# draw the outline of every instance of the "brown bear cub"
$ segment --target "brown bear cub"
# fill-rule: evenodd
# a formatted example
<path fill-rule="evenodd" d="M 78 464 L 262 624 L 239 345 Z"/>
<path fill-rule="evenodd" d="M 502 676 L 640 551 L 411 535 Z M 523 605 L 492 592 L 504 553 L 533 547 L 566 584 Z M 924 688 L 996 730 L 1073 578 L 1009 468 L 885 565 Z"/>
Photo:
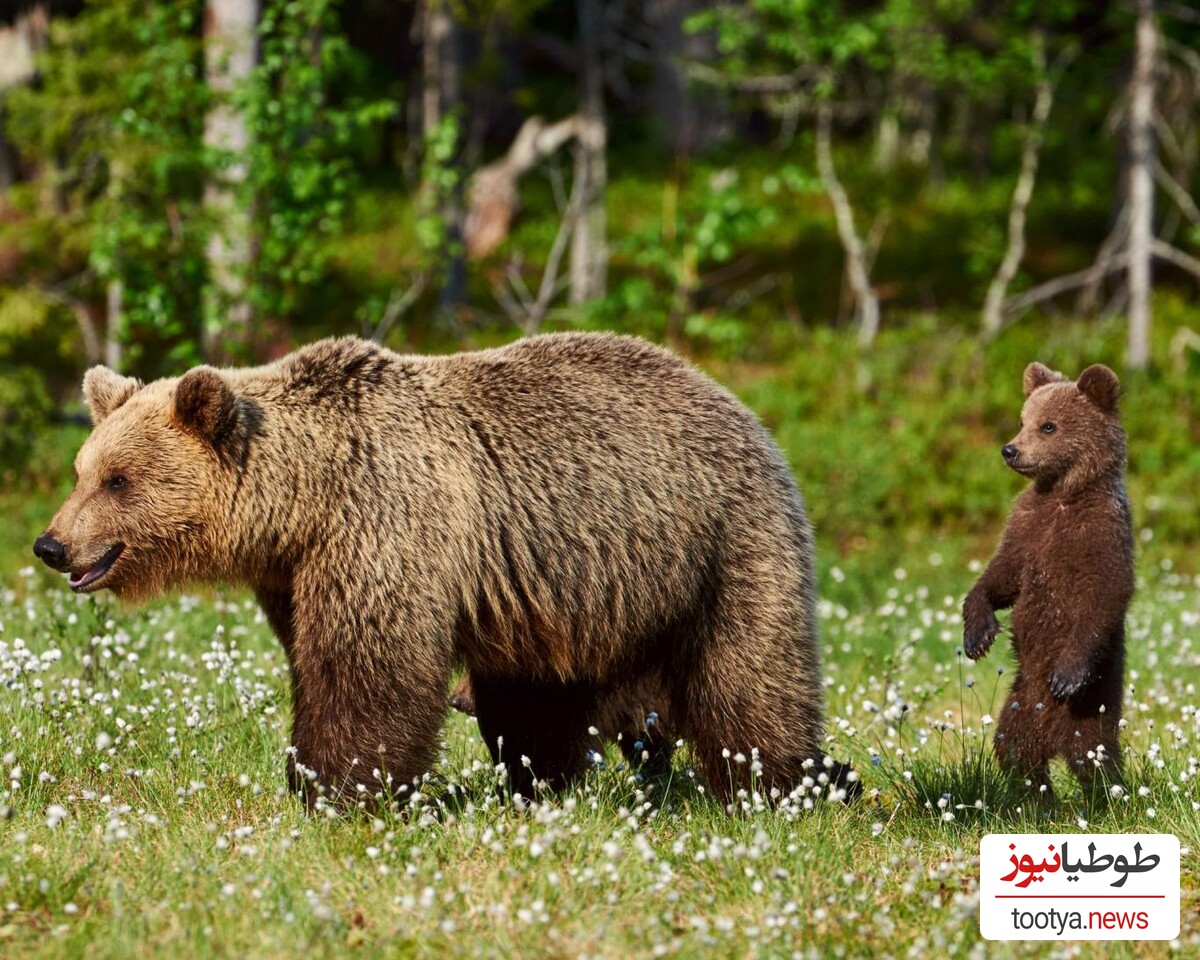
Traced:
<path fill-rule="evenodd" d="M 1120 776 L 1119 726 L 1122 706 L 1125 614 L 1135 586 L 1130 511 L 1123 480 L 1127 442 L 1117 412 L 1119 385 L 1116 375 L 1104 365 L 1089 366 L 1074 383 L 1036 362 L 1024 371 L 1025 402 L 1018 436 L 1001 450 L 1007 465 L 1033 482 L 1016 500 L 998 551 L 963 602 L 964 650 L 972 660 L 985 655 L 1000 629 L 994 611 L 1012 607 L 1012 637 L 1019 670 L 997 724 L 994 744 L 1002 765 L 1049 794 L 1048 765 L 1051 758 L 1064 757 L 1088 792 L 1105 777 L 1112 781 Z"/>
<path fill-rule="evenodd" d="M 495 761 L 506 764 L 515 789 L 528 795 L 535 778 L 559 788 L 587 767 L 596 727 L 611 737 L 669 711 L 670 731 L 691 742 L 698 765 L 722 798 L 753 782 L 767 790 L 791 791 L 820 763 L 851 790 L 853 777 L 821 756 L 824 732 L 811 531 L 799 493 L 779 450 L 751 412 L 723 388 L 674 355 L 634 338 L 568 333 L 527 339 L 503 348 L 441 357 L 402 356 L 353 337 L 319 342 L 263 367 L 239 370 L 195 369 L 181 377 L 142 384 L 101 367 L 88 371 L 83 388 L 96 427 L 76 457 L 77 485 L 34 548 L 39 558 L 70 575 L 76 592 L 106 588 L 135 599 L 195 580 L 244 583 L 253 588 L 290 661 L 294 709 L 289 779 L 311 802 L 316 792 L 403 791 L 436 759 L 451 673 L 458 665 L 469 669 L 479 726 Z"/>

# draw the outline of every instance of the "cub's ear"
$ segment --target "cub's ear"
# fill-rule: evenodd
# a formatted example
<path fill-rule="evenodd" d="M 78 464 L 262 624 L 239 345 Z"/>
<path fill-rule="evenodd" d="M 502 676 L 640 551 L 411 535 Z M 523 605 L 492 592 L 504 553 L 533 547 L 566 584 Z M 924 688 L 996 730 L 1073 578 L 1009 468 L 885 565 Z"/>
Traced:
<path fill-rule="evenodd" d="M 90 413 L 93 425 L 97 425 L 127 401 L 142 385 L 139 380 L 123 376 L 104 366 L 98 365 L 90 368 L 84 375 L 82 386 L 83 397 Z"/>
<path fill-rule="evenodd" d="M 1049 383 L 1062 382 L 1066 380 L 1064 376 L 1052 370 L 1038 362 L 1033 362 L 1026 367 L 1023 377 L 1023 387 L 1026 398 L 1040 387 Z"/>
<path fill-rule="evenodd" d="M 1114 372 L 1103 364 L 1094 364 L 1083 371 L 1076 382 L 1079 391 L 1104 412 L 1111 413 L 1116 409 L 1119 396 L 1119 381 Z"/>
<path fill-rule="evenodd" d="M 211 367 L 201 366 L 186 373 L 177 383 L 174 402 L 174 419 L 180 426 L 219 451 L 233 435 L 238 425 L 238 407 L 235 395 L 218 371 Z"/>

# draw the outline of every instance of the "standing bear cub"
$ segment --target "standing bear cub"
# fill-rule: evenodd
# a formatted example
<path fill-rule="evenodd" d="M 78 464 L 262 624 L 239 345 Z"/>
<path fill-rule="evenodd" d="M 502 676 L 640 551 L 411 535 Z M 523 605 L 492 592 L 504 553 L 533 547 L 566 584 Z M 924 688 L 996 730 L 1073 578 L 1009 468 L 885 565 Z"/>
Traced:
<path fill-rule="evenodd" d="M 712 787 L 725 798 L 759 772 L 761 787 L 791 790 L 807 775 L 823 741 L 822 688 L 814 608 L 813 542 L 802 501 L 781 454 L 749 409 L 683 361 L 642 341 L 608 335 L 553 335 L 520 341 L 505 348 L 440 357 L 403 356 L 355 338 L 321 341 L 261 368 L 197 370 L 144 385 L 99 366 L 87 372 L 83 390 L 96 427 L 76 457 L 78 484 L 34 549 L 40 559 L 68 574 L 76 592 L 106 588 L 134 600 L 195 580 L 251 585 L 290 661 L 294 710 L 289 780 L 306 796 L 401 790 L 430 769 L 437 753 L 449 679 L 456 664 L 470 670 L 479 727 L 496 762 L 506 764 L 515 788 L 528 794 L 536 778 L 559 788 L 582 770 L 594 742 L 588 727 L 621 728 L 614 716 L 652 690 L 669 703 L 672 732 L 688 739 Z"/>
<path fill-rule="evenodd" d="M 1025 402 L 1018 436 L 1001 450 L 1007 465 L 1033 482 L 1016 500 L 998 551 L 963 602 L 964 650 L 972 660 L 984 656 L 1000 630 L 994 611 L 1012 606 L 1012 636 L 1019 669 L 996 729 L 995 746 L 1002 765 L 1049 792 L 1048 765 L 1051 758 L 1063 757 L 1088 791 L 1102 768 L 1119 777 L 1120 763 L 1118 736 L 1123 694 L 1124 622 L 1134 583 L 1130 509 L 1123 483 L 1126 445 L 1117 410 L 1119 387 L 1116 375 L 1104 365 L 1089 366 L 1074 383 L 1036 362 L 1024 371 Z"/>

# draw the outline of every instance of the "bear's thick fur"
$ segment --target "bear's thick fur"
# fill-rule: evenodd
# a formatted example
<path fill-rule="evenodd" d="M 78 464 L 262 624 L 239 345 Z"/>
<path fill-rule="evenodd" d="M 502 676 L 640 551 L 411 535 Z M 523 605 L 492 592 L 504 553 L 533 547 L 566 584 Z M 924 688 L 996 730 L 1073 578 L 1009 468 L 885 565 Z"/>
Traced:
<path fill-rule="evenodd" d="M 1123 483 L 1126 443 L 1117 412 L 1119 380 L 1106 366 L 1092 365 L 1074 383 L 1036 362 L 1024 372 L 1025 402 L 1019 435 L 1001 451 L 1009 466 L 1033 482 L 1016 500 L 998 551 L 963 602 L 965 653 L 974 660 L 984 656 L 999 630 L 994 611 L 1012 606 L 1012 639 L 1018 663 L 1017 675 L 996 727 L 995 746 L 1002 764 L 1049 792 L 1048 761 L 1064 757 L 1086 788 L 1093 786 L 1099 769 L 1115 780 L 1121 770 L 1118 731 L 1122 711 L 1125 614 L 1135 586 L 1130 510 Z"/>
<path fill-rule="evenodd" d="M 494 757 L 508 766 L 516 788 L 528 793 L 534 776 L 558 787 L 582 769 L 594 740 L 587 731 L 620 705 L 642 700 L 630 690 L 658 690 L 669 702 L 672 730 L 689 739 L 708 780 L 722 797 L 748 782 L 756 749 L 764 788 L 791 789 L 823 740 L 822 691 L 814 607 L 813 543 L 801 499 L 780 452 L 750 411 L 709 379 L 665 350 L 624 336 L 566 334 L 526 339 L 504 348 L 439 357 L 404 356 L 354 338 L 321 341 L 264 367 L 235 370 L 204 368 L 144 385 L 100 367 L 89 371 L 83 385 L 96 427 L 77 457 L 78 485 L 39 542 L 43 559 L 70 573 L 76 590 L 109 589 L 135 599 L 193 580 L 250 584 L 290 659 L 294 701 L 292 783 L 312 798 L 311 782 L 334 792 L 362 783 L 372 794 L 388 778 L 396 788 L 427 772 L 436 757 L 449 679 L 456 662 L 470 669 L 480 729 Z"/>

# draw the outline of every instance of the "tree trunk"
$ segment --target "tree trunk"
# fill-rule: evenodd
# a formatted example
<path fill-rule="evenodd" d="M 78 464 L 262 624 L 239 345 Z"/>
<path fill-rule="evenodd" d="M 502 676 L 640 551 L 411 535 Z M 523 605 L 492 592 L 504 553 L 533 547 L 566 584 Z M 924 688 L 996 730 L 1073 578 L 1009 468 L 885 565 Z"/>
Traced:
<path fill-rule="evenodd" d="M 715 34 L 711 31 L 694 32 L 686 30 L 686 20 L 706 6 L 698 0 L 649 0 L 644 7 L 646 19 L 654 31 L 652 68 L 649 96 L 663 146 L 676 157 L 685 157 L 704 150 L 721 140 L 729 126 L 725 98 L 714 88 L 707 88 L 700 97 L 690 87 L 685 63 L 711 64 L 718 59 Z"/>
<path fill-rule="evenodd" d="M 1138 0 L 1135 52 L 1129 100 L 1130 108 L 1128 131 L 1130 147 L 1129 201 L 1130 215 L 1128 282 L 1130 300 L 1128 314 L 1128 364 L 1131 369 L 1145 369 L 1149 360 L 1151 270 L 1154 202 L 1153 174 L 1155 155 L 1153 128 L 1156 64 L 1158 33 L 1153 0 Z"/>
<path fill-rule="evenodd" d="M 423 11 L 422 42 L 423 72 L 422 119 L 425 144 L 428 152 L 446 118 L 460 106 L 462 95 L 460 32 L 447 0 L 426 0 Z M 443 226 L 443 245 L 440 257 L 445 267 L 438 299 L 438 313 L 443 316 L 453 315 L 466 299 L 465 253 L 462 240 L 463 218 L 462 145 L 460 136 L 449 164 L 459 169 L 449 189 L 429 182 L 422 187 L 436 197 L 437 213 Z"/>
<path fill-rule="evenodd" d="M 123 286 L 121 281 L 114 279 L 106 285 L 106 320 L 104 344 L 104 364 L 116 372 L 122 370 L 123 350 Z"/>
<path fill-rule="evenodd" d="M 1046 73 L 1044 52 L 1039 44 L 1036 60 L 1042 78 L 1038 84 L 1034 108 L 1023 146 L 1020 172 L 1011 202 L 1008 224 L 1008 246 L 1004 257 L 988 289 L 983 311 L 982 326 L 985 337 L 994 337 L 1000 330 L 1003 318 L 1003 308 L 1008 288 L 1016 274 L 1026 249 L 1025 227 L 1027 210 L 1035 185 L 1044 130 L 1053 103 L 1054 91 L 1051 79 Z"/>
<path fill-rule="evenodd" d="M 17 182 L 19 171 L 16 156 L 9 143 L 5 133 L 3 94 L 8 89 L 29 83 L 36 76 L 36 56 L 45 47 L 49 31 L 49 17 L 46 5 L 40 2 L 17 17 L 11 26 L 0 26 L 0 191 L 5 191 Z"/>
<path fill-rule="evenodd" d="M 244 116 L 228 102 L 233 90 L 251 74 L 257 60 L 255 36 L 259 15 L 259 0 L 207 0 L 205 21 L 207 83 L 219 101 L 206 118 L 205 143 L 208 148 L 227 154 L 231 160 L 219 179 L 211 179 L 205 190 L 205 201 L 215 225 L 207 247 L 211 284 L 207 305 L 202 347 L 206 356 L 216 360 L 249 344 L 254 310 L 247 296 L 247 276 L 252 254 L 251 217 L 238 195 L 247 174 L 248 132 Z"/>
<path fill-rule="evenodd" d="M 603 13 L 601 0 L 577 0 L 582 60 L 579 147 L 576 155 L 575 176 L 583 183 L 583 210 L 572 231 L 570 266 L 570 302 L 576 306 L 605 295 L 607 276 L 606 211 L 606 144 L 607 134 L 604 114 L 602 45 Z"/>
<path fill-rule="evenodd" d="M 817 139 L 817 164 L 820 177 L 834 208 L 838 232 L 845 253 L 847 276 L 855 296 L 859 321 L 859 347 L 866 349 L 872 345 L 879 328 L 879 305 L 877 296 L 870 282 L 863 244 L 856 231 L 851 204 L 837 176 L 832 155 L 831 136 L 832 119 L 829 104 L 823 104 L 818 108 Z"/>

